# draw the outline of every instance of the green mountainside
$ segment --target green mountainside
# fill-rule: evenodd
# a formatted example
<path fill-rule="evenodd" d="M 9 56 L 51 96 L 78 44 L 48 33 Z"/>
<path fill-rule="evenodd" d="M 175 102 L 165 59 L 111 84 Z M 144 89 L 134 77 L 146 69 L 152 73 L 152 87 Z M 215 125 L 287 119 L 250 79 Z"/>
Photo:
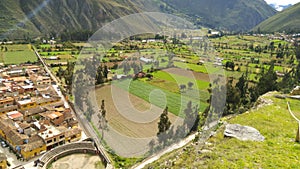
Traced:
<path fill-rule="evenodd" d="M 94 31 L 99 29 L 102 25 L 115 19 L 126 15 L 146 11 L 157 11 L 175 14 L 179 16 L 187 18 L 195 23 L 195 24 L 212 28 L 219 28 L 223 30 L 238 31 L 251 29 L 261 21 L 275 14 L 275 10 L 270 7 L 262 0 L 229 0 L 225 1 L 219 0 L 188 0 L 184 1 L 180 0 L 84 0 L 86 1 L 78 0 L 16 0 L 12 1 L 8 0 L 1 0 L 0 7 L 0 38 L 6 37 L 13 38 L 35 37 L 36 36 L 50 34 L 54 36 L 58 35 L 63 32 L 85 30 Z"/>
<path fill-rule="evenodd" d="M 254 31 L 269 32 L 280 32 L 284 31 L 288 33 L 293 32 L 300 32 L 300 3 L 297 4 L 280 12 L 275 15 L 264 21 L 258 25 L 253 29 Z"/>
<path fill-rule="evenodd" d="M 152 11 L 158 11 L 156 3 L 152 1 L 150 2 L 142 0 L 143 1 L 135 0 L 84 0 L 86 1 L 78 0 L 49 0 L 45 1 L 41 0 L 25 0 L 27 1 L 19 0 L 14 1 L 6 0 L 2 0 L 0 4 L 0 37 L 6 36 L 23 38 L 23 36 L 50 34 L 55 34 L 63 32 L 67 30 L 70 31 L 87 30 L 94 31 L 100 28 L 103 24 L 123 16 L 143 11 L 149 9 Z"/>
<path fill-rule="evenodd" d="M 276 13 L 276 11 L 271 7 L 263 0 L 213 0 L 184 0 L 186 1 L 178 0 L 162 0 L 167 3 L 174 8 L 179 10 L 195 19 L 195 15 L 199 17 L 195 22 L 201 25 L 204 25 L 211 28 L 216 28 L 223 29 L 231 31 L 236 31 L 249 30 L 262 21 Z"/>

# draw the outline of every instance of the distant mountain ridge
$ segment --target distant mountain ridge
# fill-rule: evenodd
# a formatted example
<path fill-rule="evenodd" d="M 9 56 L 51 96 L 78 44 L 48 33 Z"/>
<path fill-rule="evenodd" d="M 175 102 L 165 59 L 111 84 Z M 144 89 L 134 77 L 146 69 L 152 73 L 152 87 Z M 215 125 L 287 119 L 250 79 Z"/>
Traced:
<path fill-rule="evenodd" d="M 254 28 L 253 27 L 253 31 L 268 32 L 266 33 L 277 32 L 281 32 L 285 31 L 287 33 L 299 33 L 300 31 L 300 3 L 298 3 L 280 12 L 266 20 L 261 23 Z"/>
<path fill-rule="evenodd" d="M 246 31 L 252 28 L 259 23 L 264 20 L 274 15 L 277 12 L 272 8 L 263 0 L 183 0 L 162 0 L 174 8 L 194 18 L 194 22 L 198 23 L 200 25 L 204 25 L 209 27 L 214 28 L 232 31 Z"/>
<path fill-rule="evenodd" d="M 97 30 L 106 23 L 123 16 L 146 11 L 152 11 L 170 13 L 186 18 L 198 25 L 225 30 L 234 31 L 245 31 L 250 29 L 265 19 L 275 14 L 277 12 L 264 2 L 264 0 L 183 0 L 94 0 L 20 0 L 1 0 L 0 7 L 0 39 L 5 37 L 14 38 L 20 38 L 41 36 L 48 35 L 56 36 L 63 32 L 70 31 L 86 30 L 93 31 Z"/>
<path fill-rule="evenodd" d="M 281 11 L 286 9 L 294 5 L 290 4 L 286 5 L 279 5 L 272 3 L 274 4 L 269 4 L 271 7 L 278 11 Z"/>

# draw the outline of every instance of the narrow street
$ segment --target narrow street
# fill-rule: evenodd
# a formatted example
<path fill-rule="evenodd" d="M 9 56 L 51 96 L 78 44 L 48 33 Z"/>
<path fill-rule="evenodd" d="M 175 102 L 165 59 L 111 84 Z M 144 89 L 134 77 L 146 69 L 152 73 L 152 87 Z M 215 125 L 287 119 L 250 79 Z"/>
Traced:
<path fill-rule="evenodd" d="M 46 71 L 55 83 L 56 84 L 52 85 L 53 87 L 61 98 L 66 108 L 70 108 L 72 113 L 77 120 L 78 120 L 80 128 L 83 130 L 82 133 L 82 139 L 80 140 L 83 140 L 87 138 L 93 138 L 99 150 L 106 160 L 107 162 L 108 160 L 108 164 L 106 168 L 109 169 L 113 168 L 113 165 L 112 167 L 111 162 L 106 152 L 97 135 L 97 134 L 86 119 L 83 114 L 77 114 L 75 110 L 71 107 L 65 97 L 59 89 L 59 86 L 62 85 L 59 80 L 55 77 L 43 59 L 36 50 L 34 52 L 43 65 Z"/>

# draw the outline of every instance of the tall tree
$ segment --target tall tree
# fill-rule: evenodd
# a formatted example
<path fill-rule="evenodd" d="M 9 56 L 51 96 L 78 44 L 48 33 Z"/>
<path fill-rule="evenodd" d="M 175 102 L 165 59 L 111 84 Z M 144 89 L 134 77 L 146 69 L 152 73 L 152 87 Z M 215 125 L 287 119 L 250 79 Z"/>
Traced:
<path fill-rule="evenodd" d="M 159 130 L 157 134 L 158 135 L 159 135 L 166 132 L 170 127 L 171 125 L 171 123 L 168 117 L 168 107 L 166 107 L 160 117 L 160 121 L 158 123 L 158 130 Z"/>
<path fill-rule="evenodd" d="M 185 84 L 181 84 L 179 87 L 181 92 L 184 92 L 185 88 L 186 90 L 186 85 Z"/>
<path fill-rule="evenodd" d="M 257 84 L 256 88 L 258 95 L 262 95 L 270 91 L 277 90 L 277 76 L 275 71 L 274 70 L 274 63 L 272 62 L 270 66 L 268 71 L 265 73 L 263 75 L 259 80 L 259 82 Z"/>
<path fill-rule="evenodd" d="M 194 84 L 193 82 L 188 82 L 188 88 L 191 89 L 192 89 L 192 88 Z"/>
<path fill-rule="evenodd" d="M 243 75 L 238 79 L 240 80 L 236 83 L 236 87 L 239 89 L 240 93 L 240 97 L 242 98 L 245 97 L 248 86 L 247 76 L 247 72 L 245 76 L 245 74 L 241 74 Z"/>
<path fill-rule="evenodd" d="M 297 43 L 295 43 L 294 46 L 294 52 L 297 59 L 298 60 L 300 60 L 300 45 Z"/>
<path fill-rule="evenodd" d="M 105 106 L 105 102 L 106 101 L 102 100 L 101 105 L 101 115 L 106 121 L 106 113 Z"/>
<path fill-rule="evenodd" d="M 227 98 L 226 99 L 226 112 L 225 110 L 224 115 L 232 114 L 237 112 L 237 109 L 240 102 L 240 97 L 241 99 L 240 94 L 238 88 L 233 87 L 233 80 L 232 78 L 228 80 L 227 85 L 227 90 L 226 94 Z"/>
<path fill-rule="evenodd" d="M 106 78 L 107 80 L 109 71 L 108 68 L 108 67 L 109 66 L 105 65 L 103 71 L 104 78 Z"/>

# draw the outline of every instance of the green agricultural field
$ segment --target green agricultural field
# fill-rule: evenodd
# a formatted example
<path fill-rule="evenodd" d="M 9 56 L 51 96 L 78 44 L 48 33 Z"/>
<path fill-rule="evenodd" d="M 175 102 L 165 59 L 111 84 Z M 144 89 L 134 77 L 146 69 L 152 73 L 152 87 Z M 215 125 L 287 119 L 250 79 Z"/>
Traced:
<path fill-rule="evenodd" d="M 51 45 L 49 44 L 41 44 L 40 46 L 39 44 L 40 48 L 51 48 Z"/>
<path fill-rule="evenodd" d="M 31 50 L 31 45 L 29 44 L 15 44 L 11 45 L 3 45 L 7 47 L 7 52 L 12 51 L 31 51 L 32 49 Z"/>
<path fill-rule="evenodd" d="M 184 116 L 180 113 L 186 108 L 187 103 L 192 100 L 193 105 L 197 105 L 196 104 L 200 105 L 200 111 L 202 111 L 206 108 L 207 104 L 207 103 L 200 102 L 200 99 L 191 98 L 190 96 L 185 96 L 184 94 L 180 95 L 179 93 L 174 93 L 164 89 L 151 85 L 146 82 L 145 82 L 138 80 L 130 80 L 126 80 L 114 81 L 113 84 L 114 85 L 127 91 L 141 98 L 146 101 L 151 103 L 161 108 L 165 108 L 166 104 L 169 108 L 169 111 L 174 114 L 178 116 Z"/>
<path fill-rule="evenodd" d="M 174 62 L 174 65 L 180 68 L 185 69 L 190 69 L 196 72 L 206 73 L 210 72 L 208 73 L 215 73 L 219 71 L 220 69 L 221 68 L 214 67 L 210 64 L 206 66 L 202 65 L 199 65 L 187 63 L 178 62 Z"/>
<path fill-rule="evenodd" d="M 4 58 L 3 60 L 5 64 L 17 64 L 24 63 L 28 61 L 34 62 L 37 61 L 37 57 L 33 51 L 15 51 L 13 52 L 5 52 L 4 54 Z"/>
<path fill-rule="evenodd" d="M 170 82 L 172 82 L 172 84 L 175 84 L 171 86 L 176 86 L 178 88 L 179 85 L 183 84 L 187 85 L 188 82 L 192 82 L 194 84 L 192 88 L 194 89 L 203 90 L 207 89 L 209 86 L 209 82 L 205 81 L 198 80 L 194 79 L 190 79 L 190 78 L 173 74 L 162 71 L 158 71 L 153 73 L 155 79 L 156 77 L 159 80 L 164 80 Z"/>
<path fill-rule="evenodd" d="M 42 56 L 49 56 L 64 55 L 70 55 L 73 53 L 70 51 L 58 51 L 56 52 L 40 52 L 38 53 Z"/>
<path fill-rule="evenodd" d="M 33 62 L 37 61 L 37 58 L 35 54 L 32 50 L 32 46 L 28 44 L 20 45 L 22 44 L 15 44 L 13 45 L 5 45 L 1 46 L 0 57 L 0 62 L 4 63 L 5 64 L 17 64 L 24 63 L 29 61 Z"/>
<path fill-rule="evenodd" d="M 0 63 L 4 63 L 4 52 L 0 52 Z"/>

